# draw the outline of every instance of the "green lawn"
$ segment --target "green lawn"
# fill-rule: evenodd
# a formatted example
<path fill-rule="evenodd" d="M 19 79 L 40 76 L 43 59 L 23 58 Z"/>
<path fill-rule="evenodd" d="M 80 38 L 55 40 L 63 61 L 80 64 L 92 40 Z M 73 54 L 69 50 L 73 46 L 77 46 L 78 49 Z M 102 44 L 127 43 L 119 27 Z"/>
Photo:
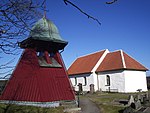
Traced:
<path fill-rule="evenodd" d="M 63 113 L 63 107 L 51 108 L 43 108 L 39 107 L 27 106 L 11 105 L 5 104 L 0 104 L 0 113 Z"/>

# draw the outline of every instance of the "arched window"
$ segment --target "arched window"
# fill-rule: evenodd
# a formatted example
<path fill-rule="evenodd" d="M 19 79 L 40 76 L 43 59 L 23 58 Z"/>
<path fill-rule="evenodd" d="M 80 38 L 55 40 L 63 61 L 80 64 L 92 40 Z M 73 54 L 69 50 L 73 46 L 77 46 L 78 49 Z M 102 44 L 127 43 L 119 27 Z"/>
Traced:
<path fill-rule="evenodd" d="M 106 77 L 106 85 L 109 86 L 110 86 L 110 76 L 108 74 Z"/>

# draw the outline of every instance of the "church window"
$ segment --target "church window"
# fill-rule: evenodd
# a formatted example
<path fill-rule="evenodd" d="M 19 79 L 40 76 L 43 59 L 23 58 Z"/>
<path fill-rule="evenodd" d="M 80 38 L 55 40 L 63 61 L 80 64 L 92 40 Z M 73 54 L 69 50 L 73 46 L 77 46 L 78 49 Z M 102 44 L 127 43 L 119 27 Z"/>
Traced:
<path fill-rule="evenodd" d="M 84 86 L 88 85 L 87 84 L 87 79 L 88 78 L 84 77 Z"/>
<path fill-rule="evenodd" d="M 106 75 L 106 85 L 109 86 L 110 86 L 110 76 L 108 75 Z"/>
<path fill-rule="evenodd" d="M 77 78 L 75 76 L 75 87 L 77 84 Z"/>

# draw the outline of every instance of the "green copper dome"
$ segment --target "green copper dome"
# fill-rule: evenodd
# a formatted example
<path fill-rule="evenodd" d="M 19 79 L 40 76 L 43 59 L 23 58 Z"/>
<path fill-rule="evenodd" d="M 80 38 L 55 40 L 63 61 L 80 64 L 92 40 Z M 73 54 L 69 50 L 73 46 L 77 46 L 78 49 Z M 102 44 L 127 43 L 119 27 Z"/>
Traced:
<path fill-rule="evenodd" d="M 53 22 L 52 22 L 44 17 L 42 18 L 37 22 L 36 22 L 31 31 L 29 37 L 30 37 L 36 40 L 51 41 L 64 41 L 59 34 L 59 32 L 57 28 Z"/>
<path fill-rule="evenodd" d="M 45 50 L 49 52 L 56 52 L 56 51 L 64 49 L 64 48 L 68 43 L 67 41 L 63 40 L 59 34 L 59 32 L 56 26 L 49 20 L 44 17 L 42 18 L 37 22 L 35 24 L 31 30 L 28 38 L 19 43 L 19 46 L 22 48 L 36 48 L 36 51 L 45 51 Z"/>

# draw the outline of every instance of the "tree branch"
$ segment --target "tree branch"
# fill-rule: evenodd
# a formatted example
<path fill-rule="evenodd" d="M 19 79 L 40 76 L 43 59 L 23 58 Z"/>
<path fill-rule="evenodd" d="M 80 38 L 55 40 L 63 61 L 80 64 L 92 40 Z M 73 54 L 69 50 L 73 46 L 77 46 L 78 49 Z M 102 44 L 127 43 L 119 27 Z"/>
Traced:
<path fill-rule="evenodd" d="M 96 21 L 100 26 L 101 24 L 101 22 L 96 18 L 90 15 L 85 12 L 80 8 L 76 5 L 68 0 L 63 0 L 66 5 L 68 5 L 68 3 L 74 7 L 78 10 L 83 14 L 87 16 L 87 17 L 92 19 Z"/>
<path fill-rule="evenodd" d="M 109 2 L 106 2 L 106 4 L 112 4 L 116 2 L 118 0 L 113 0 Z"/>
<path fill-rule="evenodd" d="M 41 8 L 41 4 L 38 4 L 37 6 L 37 0 L 36 2 L 33 0 L 2 0 L 2 1 L 0 4 L 0 53 L 13 54 L 18 47 L 17 46 L 16 42 L 20 41 L 20 39 L 22 39 L 27 36 L 28 32 L 32 29 L 30 29 L 34 22 L 40 18 L 38 17 L 42 17 L 40 14 L 39 8 Z M 40 2 L 42 2 L 41 0 Z"/>

